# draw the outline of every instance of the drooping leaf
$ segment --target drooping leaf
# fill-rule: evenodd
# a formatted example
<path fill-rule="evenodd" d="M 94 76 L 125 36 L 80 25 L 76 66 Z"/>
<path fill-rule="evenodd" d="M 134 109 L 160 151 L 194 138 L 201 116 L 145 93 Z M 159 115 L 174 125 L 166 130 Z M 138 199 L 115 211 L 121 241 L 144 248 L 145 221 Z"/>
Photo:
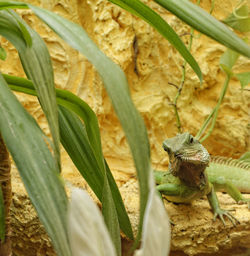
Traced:
<path fill-rule="evenodd" d="M 235 78 L 236 76 L 239 81 L 240 81 L 242 89 L 246 88 L 245 87 L 245 86 L 250 85 L 250 72 L 245 72 L 241 73 L 235 74 Z"/>
<path fill-rule="evenodd" d="M 142 119 L 135 107 L 130 96 L 126 77 L 118 65 L 117 65 L 98 49 L 98 48 L 79 25 L 73 23 L 53 13 L 43 9 L 29 5 L 36 15 L 41 19 L 65 41 L 74 48 L 78 50 L 94 65 L 101 77 L 108 94 L 114 107 L 116 113 L 122 125 L 131 150 L 138 176 L 140 188 L 140 218 L 137 238 L 139 239 L 140 237 L 144 213 L 148 196 L 148 177 L 150 169 L 150 151 L 146 128 Z"/>
<path fill-rule="evenodd" d="M 45 44 L 39 35 L 33 30 L 14 12 L 10 10 L 2 10 L 0 13 L 0 34 L 2 35 L 14 45 L 18 51 L 24 70 L 28 78 L 34 82 L 34 86 L 38 93 L 39 100 L 49 124 L 54 143 L 54 153 L 58 163 L 58 168 L 60 165 L 59 137 L 58 118 L 57 107 L 55 95 L 54 81 L 53 70 L 49 53 Z"/>
<path fill-rule="evenodd" d="M 68 222 L 68 226 L 70 242 L 73 256 L 81 256 L 85 255 L 92 256 L 116 256 L 115 249 L 104 222 L 99 210 L 90 197 L 87 193 L 80 189 L 75 188 L 72 190 L 71 201 L 69 205 Z"/>
<path fill-rule="evenodd" d="M 137 16 L 144 20 L 152 26 L 164 37 L 173 45 L 186 61 L 192 68 L 199 78 L 202 83 L 202 74 L 199 66 L 196 61 L 193 57 L 180 38 L 168 23 L 159 15 L 146 5 L 142 2 L 138 0 L 108 0 L 115 4 Z"/>
<path fill-rule="evenodd" d="M 141 248 L 135 251 L 135 256 L 150 256 L 154 255 L 161 256 L 165 256 L 169 254 L 170 248 L 170 242 L 171 240 L 169 219 L 162 201 L 159 196 L 155 191 L 154 182 L 152 175 L 151 174 L 150 181 L 151 185 L 149 197 L 146 209 L 145 214 L 142 233 L 142 239 Z"/>
<path fill-rule="evenodd" d="M 234 12 L 230 14 L 227 18 L 223 20 L 223 22 L 234 29 L 239 31 L 242 32 L 249 32 L 250 30 L 250 12 L 248 7 L 246 4 L 234 10 Z"/>
<path fill-rule="evenodd" d="M 98 152 L 98 147 L 101 150 L 101 144 L 98 123 L 96 115 L 86 103 L 70 92 L 62 90 L 56 89 L 57 103 L 64 107 L 59 108 L 60 135 L 61 142 L 81 174 L 92 189 L 101 202 L 102 201 L 103 183 L 104 172 L 98 163 L 98 156 L 100 153 L 103 161 L 102 151 Z M 133 234 L 130 222 L 118 188 L 110 170 L 107 164 L 105 162 L 105 167 L 114 202 L 116 207 L 120 226 L 127 237 L 133 240 Z M 38 96 L 33 86 L 32 82 L 26 79 L 14 76 L 4 75 L 5 80 L 7 81 L 11 89 L 17 91 L 26 93 L 31 95 Z M 78 117 L 86 124 L 82 123 Z"/>
<path fill-rule="evenodd" d="M 67 203 L 67 199 L 65 191 L 58 173 L 56 163 L 52 155 L 47 146 L 45 136 L 35 121 L 27 112 L 9 89 L 7 84 L 0 74 L 0 131 L 8 149 L 17 167 L 23 182 L 31 200 L 37 212 L 39 217 L 50 237 L 57 253 L 62 256 L 70 256 L 71 254 L 67 234 L 66 225 Z"/>
<path fill-rule="evenodd" d="M 20 30 L 23 38 L 25 41 L 27 48 L 32 47 L 32 38 L 30 33 L 27 28 L 27 25 L 22 21 L 24 20 L 20 19 L 16 14 L 15 16 L 13 11 L 13 16 L 18 24 Z M 10 13 L 12 13 L 11 11 Z"/>
<path fill-rule="evenodd" d="M 240 38 L 229 29 L 226 25 L 219 21 L 201 8 L 190 1 L 186 0 L 153 0 L 178 17 L 186 23 L 191 26 L 195 29 L 208 36 L 220 43 L 233 50 L 241 54 L 250 58 L 250 46 L 248 45 Z"/>
<path fill-rule="evenodd" d="M 111 200 L 114 201 L 116 209 L 112 206 L 104 207 L 103 215 L 106 215 L 105 211 L 107 210 L 108 212 L 113 211 L 110 215 L 115 215 L 112 220 L 114 222 L 118 221 L 114 219 L 118 217 L 119 223 L 117 227 L 117 223 L 109 223 L 112 225 L 107 227 L 112 229 L 120 226 L 124 233 L 131 239 L 133 239 L 133 234 L 130 222 L 127 214 L 120 194 L 117 186 L 109 168 L 106 164 L 106 171 L 109 184 L 105 183 L 111 187 L 103 191 L 104 183 L 104 175 L 106 175 L 100 168 L 93 152 L 94 148 L 91 147 L 86 130 L 82 123 L 76 115 L 70 111 L 66 109 L 67 105 L 68 104 L 64 104 L 64 107 L 59 107 L 59 121 L 60 127 L 61 141 L 64 147 L 71 158 L 73 162 L 101 202 L 106 205 L 105 200 Z M 108 199 L 103 198 L 103 194 L 105 194 Z M 110 198 L 109 192 L 111 192 L 112 198 Z"/>

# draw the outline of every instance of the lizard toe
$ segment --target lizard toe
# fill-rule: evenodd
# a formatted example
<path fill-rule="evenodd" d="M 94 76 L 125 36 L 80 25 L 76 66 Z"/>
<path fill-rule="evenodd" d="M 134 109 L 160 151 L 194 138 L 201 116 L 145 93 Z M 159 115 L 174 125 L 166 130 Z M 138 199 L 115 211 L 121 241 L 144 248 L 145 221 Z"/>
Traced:
<path fill-rule="evenodd" d="M 214 218 L 215 221 L 218 216 L 224 225 L 225 227 L 226 225 L 224 217 L 226 216 L 229 220 L 230 220 L 234 227 L 235 226 L 238 224 L 240 224 L 240 221 L 232 215 L 229 211 L 221 209 L 218 209 L 216 213 L 215 211 Z"/>

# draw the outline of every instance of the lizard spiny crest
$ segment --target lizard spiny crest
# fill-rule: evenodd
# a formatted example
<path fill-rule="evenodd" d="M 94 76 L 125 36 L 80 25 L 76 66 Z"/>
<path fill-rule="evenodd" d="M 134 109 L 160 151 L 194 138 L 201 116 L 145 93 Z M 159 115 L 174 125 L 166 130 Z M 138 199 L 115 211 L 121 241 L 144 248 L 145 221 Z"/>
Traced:
<path fill-rule="evenodd" d="M 214 163 L 223 164 L 229 166 L 241 168 L 246 170 L 250 170 L 250 163 L 242 161 L 242 160 L 230 158 L 219 156 L 211 156 L 211 161 Z"/>

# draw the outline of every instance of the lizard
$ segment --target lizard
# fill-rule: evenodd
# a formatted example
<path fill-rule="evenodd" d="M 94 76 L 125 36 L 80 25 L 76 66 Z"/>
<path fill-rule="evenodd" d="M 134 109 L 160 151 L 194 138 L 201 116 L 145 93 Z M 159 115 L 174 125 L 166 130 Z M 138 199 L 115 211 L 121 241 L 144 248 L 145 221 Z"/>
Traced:
<path fill-rule="evenodd" d="M 196 199 L 206 196 L 213 211 L 214 215 L 213 221 L 218 217 L 219 217 L 225 226 L 225 222 L 224 218 L 226 217 L 235 225 L 240 222 L 228 211 L 221 208 L 215 191 L 225 191 L 238 203 L 248 203 L 248 207 L 250 208 L 250 199 L 244 197 L 241 193 L 242 192 L 250 193 L 250 163 L 234 159 L 222 157 L 211 157 L 206 148 L 193 136 L 189 132 L 185 132 L 174 137 L 166 139 L 163 143 L 163 149 L 168 153 L 169 159 L 169 166 L 168 171 L 154 171 L 154 176 L 156 184 L 156 189 L 169 201 L 177 203 L 189 203 Z"/>

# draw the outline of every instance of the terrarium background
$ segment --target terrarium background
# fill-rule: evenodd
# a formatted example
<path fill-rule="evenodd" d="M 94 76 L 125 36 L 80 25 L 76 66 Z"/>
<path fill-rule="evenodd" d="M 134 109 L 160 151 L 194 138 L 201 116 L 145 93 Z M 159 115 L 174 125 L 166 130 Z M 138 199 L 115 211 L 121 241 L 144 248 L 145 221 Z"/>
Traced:
<path fill-rule="evenodd" d="M 177 135 L 176 120 L 171 102 L 177 92 L 175 87 L 168 84 L 170 82 L 178 85 L 181 77 L 183 60 L 174 48 L 156 31 L 146 23 L 105 0 L 65 0 L 35 1 L 26 1 L 53 11 L 81 25 L 105 54 L 122 67 L 128 79 L 132 97 L 146 124 L 150 141 L 153 166 L 162 169 L 167 167 L 167 158 L 161 146 L 164 138 Z M 67 45 L 52 32 L 46 25 L 42 23 L 28 10 L 17 11 L 44 39 L 49 49 L 53 63 L 56 87 L 70 90 L 79 96 L 89 104 L 98 116 L 102 139 L 103 151 L 117 180 L 120 185 L 125 183 L 132 173 L 134 173 L 129 149 L 123 132 L 100 79 L 97 73 L 90 63 L 81 55 Z M 227 48 L 204 36 L 196 33 L 191 51 L 199 64 L 205 81 L 200 85 L 198 78 L 188 65 L 185 85 L 178 103 L 181 120 L 184 130 L 195 134 L 206 117 L 215 105 L 225 78 L 224 74 L 219 67 L 219 58 Z M 216 125 L 212 135 L 203 143 L 211 154 L 238 157 L 250 148 L 249 128 L 250 98 L 250 91 L 241 91 L 240 83 L 233 79 L 230 83 L 226 96 L 220 110 Z M 7 60 L 0 62 L 1 71 L 11 75 L 24 76 L 18 56 L 14 47 L 7 40 L 1 39 L 1 44 L 8 52 Z M 38 121 L 44 131 L 48 134 L 48 126 L 36 98 L 19 93 L 18 97 L 26 108 Z M 174 28 L 178 35 L 184 35 L 189 32 L 190 28 L 151 0 L 143 0 L 147 4 L 161 15 Z M 83 186 L 84 182 L 63 150 L 62 164 L 64 176 L 75 184 Z M 232 12 L 235 2 L 230 0 L 215 0 L 215 7 L 212 15 L 221 20 Z M 26 201 L 24 189 L 15 170 L 13 187 L 15 210 Z M 250 71 L 250 59 L 240 57 L 235 67 L 235 71 L 240 72 Z M 17 215 L 17 225 L 25 227 L 25 223 L 30 222 L 33 216 Z M 30 230 L 34 242 L 42 240 L 39 234 L 35 223 Z M 208 11 L 211 6 L 211 1 L 201 1 L 201 6 Z M 135 35 L 138 43 L 138 53 L 134 51 L 133 44 Z M 41 255 L 43 255 L 43 247 L 49 245 L 44 241 L 40 246 Z M 183 41 L 188 45 L 189 35 L 182 36 Z M 25 243 L 21 242 L 20 247 L 26 247 Z M 250 39 L 250 33 L 244 35 Z M 27 235 L 27 243 L 31 241 Z M 135 73 L 135 62 L 137 69 Z"/>

